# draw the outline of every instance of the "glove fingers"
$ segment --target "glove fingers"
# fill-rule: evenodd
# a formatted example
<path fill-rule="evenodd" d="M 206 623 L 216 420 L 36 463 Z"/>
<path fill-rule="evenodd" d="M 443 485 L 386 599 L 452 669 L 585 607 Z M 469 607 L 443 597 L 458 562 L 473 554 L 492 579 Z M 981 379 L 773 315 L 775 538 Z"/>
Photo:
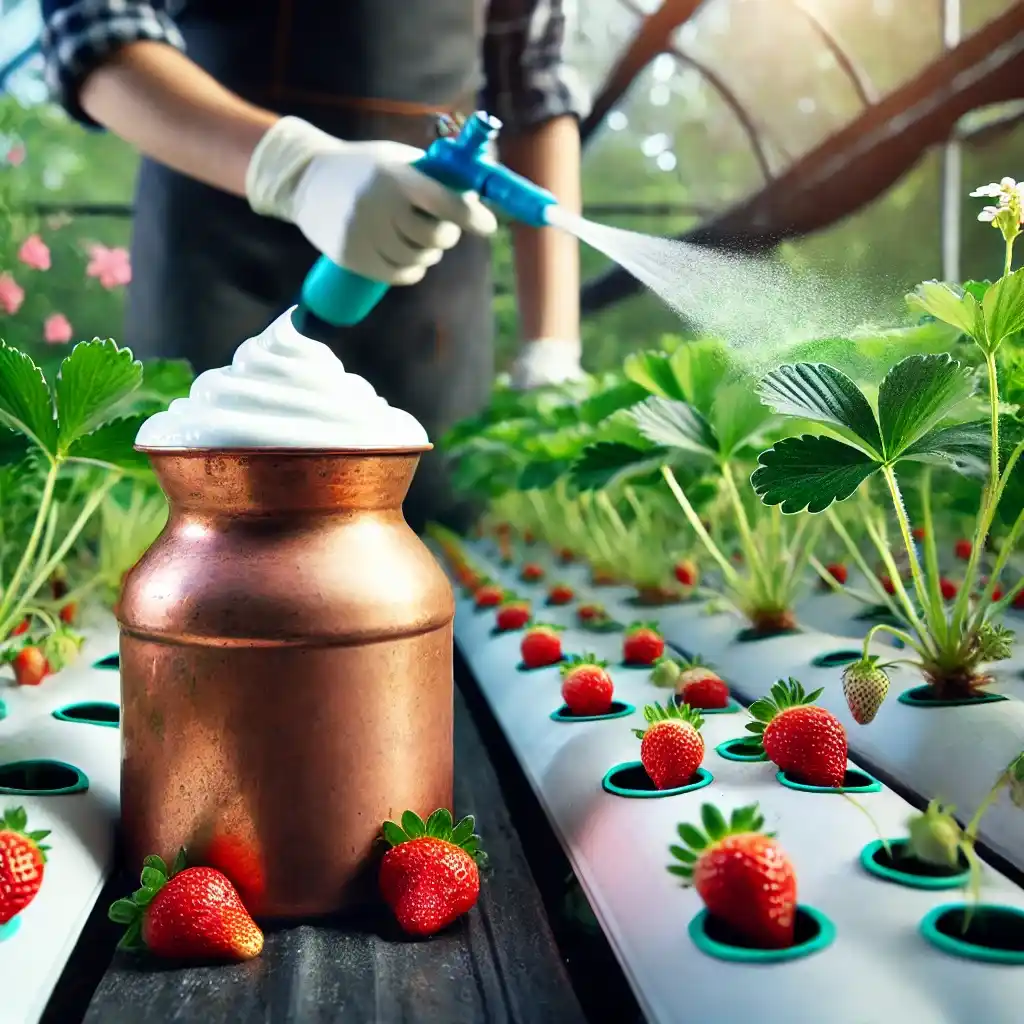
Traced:
<path fill-rule="evenodd" d="M 459 240 L 462 232 L 458 225 L 450 221 L 440 221 L 422 212 L 414 207 L 409 206 L 399 212 L 395 219 L 395 226 L 400 234 L 411 244 L 422 249 L 436 249 L 447 250 L 453 248 Z"/>
<path fill-rule="evenodd" d="M 394 179 L 413 206 L 441 221 L 450 221 L 462 229 L 478 235 L 486 236 L 491 234 L 498 228 L 496 219 L 474 193 L 459 194 L 433 180 L 412 167 L 395 167 L 393 172 Z"/>

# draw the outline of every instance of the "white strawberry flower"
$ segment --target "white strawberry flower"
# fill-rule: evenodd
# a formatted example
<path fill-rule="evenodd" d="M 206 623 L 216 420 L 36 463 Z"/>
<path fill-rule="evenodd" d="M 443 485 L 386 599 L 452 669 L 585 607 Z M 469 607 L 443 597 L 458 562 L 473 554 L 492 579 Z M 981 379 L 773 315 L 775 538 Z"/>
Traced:
<path fill-rule="evenodd" d="M 999 213 L 999 208 L 994 206 L 986 206 L 978 215 L 978 221 L 985 223 L 991 223 Z M 972 197 L 977 193 L 971 193 Z"/>
<path fill-rule="evenodd" d="M 980 186 L 974 191 L 970 193 L 970 197 L 975 198 L 999 198 L 1009 194 L 1009 192 L 1019 187 L 1014 179 L 1009 177 L 1005 177 L 999 182 Z"/>

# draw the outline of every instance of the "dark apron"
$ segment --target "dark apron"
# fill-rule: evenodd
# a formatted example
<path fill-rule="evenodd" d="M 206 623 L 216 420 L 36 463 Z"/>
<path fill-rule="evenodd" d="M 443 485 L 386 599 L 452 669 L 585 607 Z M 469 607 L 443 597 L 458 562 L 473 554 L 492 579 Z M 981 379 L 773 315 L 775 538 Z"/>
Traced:
<path fill-rule="evenodd" d="M 478 92 L 482 5 L 476 0 L 188 0 L 178 18 L 191 58 L 223 84 L 248 100 L 282 114 L 294 114 L 339 137 L 350 140 L 388 139 L 426 148 L 434 138 L 437 112 L 471 112 Z M 252 213 L 246 201 L 195 182 L 153 162 L 143 161 L 138 180 L 132 251 L 133 278 L 128 297 L 126 342 L 140 358 L 186 358 L 197 372 L 228 364 L 241 341 L 258 334 L 297 298 L 303 278 L 319 255 L 294 226 Z M 494 369 L 489 241 L 467 236 L 417 286 L 392 288 L 364 323 L 343 330 L 316 323 L 305 332 L 329 344 L 350 371 L 366 377 L 388 401 L 418 417 L 435 443 L 449 426 L 486 404 Z M 415 529 L 431 518 L 462 529 L 473 511 L 452 497 L 444 458 L 436 451 L 423 459 L 404 509 Z"/>

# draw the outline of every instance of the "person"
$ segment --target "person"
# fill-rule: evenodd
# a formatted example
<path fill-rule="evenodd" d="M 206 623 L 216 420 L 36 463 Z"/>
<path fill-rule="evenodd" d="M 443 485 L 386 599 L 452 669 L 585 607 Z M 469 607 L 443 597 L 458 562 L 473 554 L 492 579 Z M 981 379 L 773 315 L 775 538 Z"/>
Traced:
<path fill-rule="evenodd" d="M 144 154 L 137 182 L 124 342 L 140 358 L 186 358 L 197 372 L 229 363 L 237 344 L 261 331 L 295 301 L 305 275 L 320 253 L 358 273 L 396 285 L 361 324 L 340 330 L 318 322 L 314 336 L 330 345 L 350 370 L 367 378 L 387 400 L 417 416 L 435 442 L 454 423 L 486 405 L 494 375 L 489 237 L 497 227 L 494 216 L 475 196 L 457 196 L 409 166 L 435 137 L 437 116 L 483 109 L 503 120 L 499 158 L 576 211 L 580 206 L 579 130 L 585 99 L 564 59 L 565 14 L 560 0 L 111 0 L 43 0 L 45 76 L 56 99 L 82 124 L 118 134 Z M 555 230 L 513 227 L 521 346 L 512 371 L 512 385 L 527 389 L 580 376 L 578 245 Z M 405 506 L 407 520 L 417 529 L 432 517 L 460 528 L 470 511 L 453 497 L 444 458 L 435 452 L 423 460 Z"/>

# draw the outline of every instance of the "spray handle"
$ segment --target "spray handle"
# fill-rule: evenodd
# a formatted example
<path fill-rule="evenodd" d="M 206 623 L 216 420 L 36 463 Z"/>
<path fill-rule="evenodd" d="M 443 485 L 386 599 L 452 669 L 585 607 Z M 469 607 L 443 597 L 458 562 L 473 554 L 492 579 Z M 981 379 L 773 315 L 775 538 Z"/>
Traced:
<path fill-rule="evenodd" d="M 447 136 L 437 139 L 413 167 L 456 192 L 475 191 L 514 219 L 538 227 L 546 224 L 546 208 L 556 202 L 553 195 L 490 159 L 486 151 L 502 125 L 499 120 L 479 111 L 468 118 L 457 136 Z M 388 289 L 388 284 L 362 276 L 339 266 L 322 255 L 304 280 L 301 293 L 301 305 L 321 320 L 336 326 L 351 326 L 363 320 L 381 300 Z"/>

